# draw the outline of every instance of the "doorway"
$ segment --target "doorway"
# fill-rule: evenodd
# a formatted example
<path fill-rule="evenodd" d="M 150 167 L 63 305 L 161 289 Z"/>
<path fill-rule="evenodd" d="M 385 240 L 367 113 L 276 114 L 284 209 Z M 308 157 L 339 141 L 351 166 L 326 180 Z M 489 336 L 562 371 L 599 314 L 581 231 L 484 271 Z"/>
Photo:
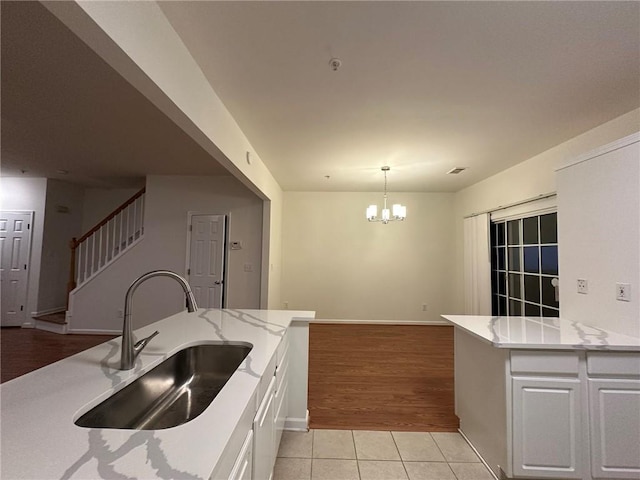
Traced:
<path fill-rule="evenodd" d="M 187 271 L 188 279 L 199 307 L 208 308 L 225 308 L 225 288 L 224 284 L 225 274 L 226 244 L 226 231 L 227 215 L 220 215 L 189 214 L 189 219 Z"/>
<path fill-rule="evenodd" d="M 0 293 L 1 299 L 0 326 L 20 326 L 25 322 L 30 253 L 31 237 L 31 229 L 33 212 L 18 212 L 2 211 L 0 215 Z"/>

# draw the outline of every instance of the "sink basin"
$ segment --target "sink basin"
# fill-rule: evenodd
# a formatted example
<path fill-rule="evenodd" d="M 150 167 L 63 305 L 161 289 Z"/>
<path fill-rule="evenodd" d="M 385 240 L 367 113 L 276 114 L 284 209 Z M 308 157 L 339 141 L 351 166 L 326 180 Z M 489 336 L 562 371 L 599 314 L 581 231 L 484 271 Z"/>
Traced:
<path fill-rule="evenodd" d="M 199 416 L 214 399 L 251 350 L 252 345 L 244 343 L 208 344 L 189 347 L 179 351 L 130 384 L 78 418 L 74 423 L 81 427 L 149 430 L 165 429 L 183 424 Z"/>

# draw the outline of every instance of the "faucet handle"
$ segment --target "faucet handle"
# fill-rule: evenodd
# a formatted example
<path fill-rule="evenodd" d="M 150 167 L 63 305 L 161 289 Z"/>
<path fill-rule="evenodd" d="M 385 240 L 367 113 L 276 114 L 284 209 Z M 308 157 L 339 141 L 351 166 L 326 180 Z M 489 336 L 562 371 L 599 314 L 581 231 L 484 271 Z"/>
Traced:
<path fill-rule="evenodd" d="M 155 336 L 159 334 L 159 331 L 155 331 L 154 333 L 145 338 L 140 340 L 134 344 L 134 350 L 139 353 L 139 352 L 143 350 L 146 346 Z"/>

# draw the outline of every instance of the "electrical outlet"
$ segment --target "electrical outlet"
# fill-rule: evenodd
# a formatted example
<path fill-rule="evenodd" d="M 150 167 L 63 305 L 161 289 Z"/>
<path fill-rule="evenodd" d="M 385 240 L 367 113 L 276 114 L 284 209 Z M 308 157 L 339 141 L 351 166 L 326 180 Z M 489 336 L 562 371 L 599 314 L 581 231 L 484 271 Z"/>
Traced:
<path fill-rule="evenodd" d="M 630 284 L 626 283 L 616 283 L 616 300 L 628 302 L 631 301 L 631 288 Z"/>
<path fill-rule="evenodd" d="M 588 281 L 585 279 L 577 279 L 577 293 L 582 294 L 587 294 L 588 292 Z"/>
<path fill-rule="evenodd" d="M 288 310 L 289 306 L 289 302 L 285 301 L 286 302 L 283 302 L 284 309 L 287 310 Z"/>
<path fill-rule="evenodd" d="M 117 318 L 122 319 L 124 317 L 124 313 L 123 310 L 119 309 L 118 311 L 117 309 Z"/>
<path fill-rule="evenodd" d="M 425 312 L 427 311 L 427 304 L 422 304 L 422 311 Z"/>

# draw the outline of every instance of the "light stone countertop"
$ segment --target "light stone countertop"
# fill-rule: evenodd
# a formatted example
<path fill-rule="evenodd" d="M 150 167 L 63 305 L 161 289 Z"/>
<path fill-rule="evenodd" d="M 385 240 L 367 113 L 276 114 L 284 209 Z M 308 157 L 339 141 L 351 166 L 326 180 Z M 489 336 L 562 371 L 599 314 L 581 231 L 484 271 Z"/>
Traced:
<path fill-rule="evenodd" d="M 142 338 L 156 330 L 160 332 L 140 354 L 132 371 L 119 371 L 120 337 L 0 385 L 0 477 L 4 479 L 52 479 L 153 478 L 208 479 L 215 467 L 243 412 L 255 403 L 261 377 L 275 353 L 282 336 L 292 320 L 308 321 L 314 317 L 314 312 L 303 311 L 235 310 L 201 309 L 194 313 L 182 312 L 135 331 L 136 338 Z M 253 349 L 208 408 L 198 418 L 179 426 L 162 430 L 91 429 L 75 426 L 74 420 L 118 390 L 178 351 L 190 345 L 236 341 L 252 343 Z"/>
<path fill-rule="evenodd" d="M 640 338 L 632 337 L 560 318 L 530 317 L 498 317 L 471 315 L 443 315 L 441 316 L 455 326 L 498 348 L 519 349 L 554 349 L 577 350 L 621 351 L 640 351 Z"/>

